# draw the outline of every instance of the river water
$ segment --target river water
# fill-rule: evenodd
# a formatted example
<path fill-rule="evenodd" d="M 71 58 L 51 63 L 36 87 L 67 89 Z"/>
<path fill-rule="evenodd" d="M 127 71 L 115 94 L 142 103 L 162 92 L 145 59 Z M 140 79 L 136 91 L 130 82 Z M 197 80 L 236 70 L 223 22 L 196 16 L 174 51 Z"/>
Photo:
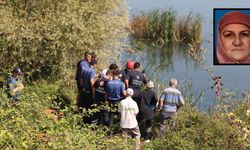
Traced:
<path fill-rule="evenodd" d="M 214 83 L 205 68 L 212 68 L 213 74 L 222 76 L 223 80 L 224 88 L 234 91 L 238 97 L 246 90 L 250 89 L 250 81 L 249 77 L 250 73 L 250 66 L 246 65 L 242 66 L 235 66 L 231 65 L 221 66 L 213 66 L 213 8 L 243 8 L 250 7 L 250 1 L 240 0 L 235 1 L 221 0 L 220 1 L 214 0 L 127 0 L 127 4 L 129 8 L 130 16 L 141 11 L 146 11 L 155 8 L 172 8 L 177 12 L 177 16 L 187 15 L 191 11 L 200 13 L 203 17 L 202 36 L 204 41 L 200 46 L 208 49 L 204 63 L 200 64 L 196 62 L 186 53 L 188 48 L 187 46 L 173 46 L 169 45 L 162 48 L 156 48 L 152 46 L 148 46 L 141 43 L 132 49 L 136 49 L 136 53 L 130 53 L 126 52 L 122 54 L 121 61 L 124 65 L 127 59 L 132 59 L 142 63 L 142 68 L 146 70 L 148 78 L 159 83 L 167 85 L 170 78 L 175 77 L 180 81 L 179 87 L 184 94 L 184 96 L 191 96 L 195 99 L 199 97 L 199 103 L 196 103 L 200 111 L 208 111 L 209 107 L 213 105 L 216 100 L 215 92 L 211 87 Z M 201 98 L 199 96 L 203 91 L 204 93 Z M 157 93 L 162 92 L 156 88 Z"/>

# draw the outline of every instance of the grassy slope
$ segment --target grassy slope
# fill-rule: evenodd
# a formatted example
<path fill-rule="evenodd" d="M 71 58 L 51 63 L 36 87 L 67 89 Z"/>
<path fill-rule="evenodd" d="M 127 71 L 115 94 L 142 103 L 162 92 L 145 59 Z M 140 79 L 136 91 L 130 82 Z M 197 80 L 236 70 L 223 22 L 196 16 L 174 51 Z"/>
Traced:
<path fill-rule="evenodd" d="M 133 149 L 133 140 L 123 140 L 119 135 L 111 137 L 107 137 L 103 127 L 99 127 L 84 125 L 81 122 L 83 114 L 75 114 L 74 111 L 76 109 L 74 104 L 75 94 L 73 90 L 62 88 L 55 84 L 49 84 L 45 82 L 38 82 L 26 87 L 21 100 L 21 103 L 16 106 L 11 106 L 7 101 L 6 95 L 1 90 L 0 97 L 1 101 L 0 108 L 0 147 L 4 149 L 90 149 Z M 178 114 L 177 123 L 177 127 L 172 131 L 167 130 L 162 138 L 155 137 L 150 144 L 143 144 L 142 149 L 246 149 L 250 148 L 250 120 L 245 113 L 247 108 L 246 105 L 240 105 L 233 113 L 227 114 L 219 114 L 209 115 L 199 112 L 195 108 L 187 106 L 182 108 Z M 59 121 L 56 115 L 46 112 L 47 108 L 53 108 L 63 113 L 64 117 Z M 157 133 L 156 123 L 154 133 Z"/>

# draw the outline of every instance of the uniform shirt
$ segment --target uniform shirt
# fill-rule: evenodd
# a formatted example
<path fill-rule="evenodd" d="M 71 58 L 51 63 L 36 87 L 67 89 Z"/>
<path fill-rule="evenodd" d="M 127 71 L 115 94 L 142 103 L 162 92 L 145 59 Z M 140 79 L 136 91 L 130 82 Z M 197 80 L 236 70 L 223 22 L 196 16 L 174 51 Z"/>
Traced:
<path fill-rule="evenodd" d="M 12 93 L 11 95 L 12 91 L 13 90 L 14 90 L 20 82 L 21 83 L 23 82 L 19 79 L 11 76 L 11 77 L 8 78 L 7 83 L 7 91 L 8 97 L 13 99 L 14 100 L 19 100 L 20 98 L 20 94 L 21 93 L 17 92 L 13 95 Z"/>
<path fill-rule="evenodd" d="M 89 63 L 89 62 L 85 60 L 82 60 L 78 62 L 77 67 L 77 73 L 78 73 L 76 77 L 76 80 L 80 80 L 81 77 L 85 70 L 89 69 L 90 68 Z"/>
<path fill-rule="evenodd" d="M 130 72 L 132 70 L 125 69 L 120 72 L 121 76 L 121 80 L 124 82 L 125 82 L 126 77 L 129 71 Z"/>
<path fill-rule="evenodd" d="M 139 98 L 138 104 L 140 112 L 139 110 L 139 114 L 141 118 L 142 116 L 142 119 L 153 119 L 154 113 L 154 109 L 153 111 L 152 106 L 155 106 L 157 102 L 157 97 L 155 93 L 150 89 L 148 89 L 144 90 L 144 91 L 140 93 Z"/>
<path fill-rule="evenodd" d="M 95 99 L 97 103 L 104 102 L 105 100 L 105 85 L 107 82 L 107 80 L 103 78 L 99 78 L 99 80 L 98 78 L 94 84 L 95 92 Z"/>
<path fill-rule="evenodd" d="M 129 82 L 129 88 L 131 88 L 135 91 L 136 89 L 136 91 L 140 91 L 141 89 L 141 87 L 143 83 L 146 84 L 146 79 L 144 75 L 142 75 L 144 74 L 138 71 L 133 70 L 129 72 L 128 73 L 126 77 L 126 78 Z"/>
<path fill-rule="evenodd" d="M 135 128 L 138 124 L 137 120 L 136 119 L 136 115 L 139 111 L 137 104 L 131 97 L 128 97 L 126 98 L 120 102 L 120 104 L 118 108 L 118 113 L 119 111 L 121 115 L 120 124 L 121 128 L 126 128 L 130 129 Z"/>
<path fill-rule="evenodd" d="M 84 70 L 82 74 L 83 83 L 83 87 L 86 91 L 90 91 L 91 89 L 91 85 L 90 81 L 91 79 L 95 79 L 96 74 L 96 70 L 94 68 L 90 67 L 90 68 Z"/>
<path fill-rule="evenodd" d="M 180 105 L 184 105 L 184 100 L 180 91 L 175 88 L 170 87 L 165 89 L 164 90 L 164 91 L 160 98 L 161 101 L 163 101 L 163 111 L 167 112 L 174 113 L 177 111 L 177 106 Z"/>
<path fill-rule="evenodd" d="M 124 91 L 125 93 L 125 85 L 121 80 L 117 79 L 112 79 L 114 80 L 109 80 L 106 85 L 105 87 L 105 91 L 106 91 L 108 97 L 107 97 L 109 101 L 115 101 L 120 100 L 124 98 L 123 93 Z"/>

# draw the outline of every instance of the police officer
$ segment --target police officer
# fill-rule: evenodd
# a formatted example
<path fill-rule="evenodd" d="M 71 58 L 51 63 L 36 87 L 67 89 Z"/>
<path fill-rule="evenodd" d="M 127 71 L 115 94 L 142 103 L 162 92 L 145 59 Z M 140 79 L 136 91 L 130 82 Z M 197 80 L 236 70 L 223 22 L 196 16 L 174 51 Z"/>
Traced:
<path fill-rule="evenodd" d="M 108 115 L 108 111 L 104 108 L 100 108 L 100 106 L 105 106 L 105 86 L 108 81 L 111 80 L 113 71 L 111 70 L 105 70 L 101 72 L 100 78 L 97 79 L 94 84 L 95 91 L 94 102 L 99 107 L 100 111 L 100 112 L 94 114 L 94 118 L 92 122 L 95 123 L 99 122 L 99 124 L 102 123 L 107 126 L 108 120 L 104 120 L 104 116 L 107 115 Z"/>
<path fill-rule="evenodd" d="M 77 66 L 75 77 L 76 82 L 78 91 L 77 100 L 77 104 L 79 107 L 80 99 L 81 95 L 82 87 L 80 84 L 80 80 L 82 75 L 82 73 L 84 70 L 89 68 L 89 63 L 91 60 L 91 53 L 88 51 L 84 53 L 84 58 L 82 60 L 78 61 Z"/>
<path fill-rule="evenodd" d="M 80 101 L 78 106 L 84 108 L 89 109 L 92 104 L 93 104 L 94 100 L 93 100 L 95 93 L 94 85 L 96 73 L 95 67 L 96 69 L 97 62 L 96 60 L 92 60 L 90 63 L 90 67 L 89 68 L 84 70 L 81 77 L 80 81 L 80 85 L 84 88 L 82 88 Z M 88 123 L 90 123 L 90 118 L 89 118 L 85 121 Z"/>
<path fill-rule="evenodd" d="M 145 85 L 147 81 L 146 80 L 145 74 L 144 74 L 140 71 L 141 67 L 140 63 L 139 62 L 135 62 L 134 66 L 134 70 L 133 70 L 129 72 L 128 73 L 126 77 L 125 82 L 127 88 L 132 88 L 134 90 L 134 94 L 132 98 L 134 99 L 137 103 L 139 98 L 138 97 L 141 91 L 141 88 L 144 82 Z"/>
<path fill-rule="evenodd" d="M 105 120 L 109 120 L 108 122 L 108 126 L 112 126 L 114 123 L 114 115 L 118 113 L 118 111 L 117 110 L 113 110 L 113 108 L 117 109 L 118 107 L 119 102 L 126 96 L 125 85 L 119 78 L 120 72 L 119 70 L 114 70 L 113 73 L 113 79 L 107 82 L 107 83 L 105 87 L 106 96 L 105 94 L 106 100 L 111 108 L 110 113 L 109 111 L 109 116 L 104 116 L 110 118 L 104 118 Z"/>

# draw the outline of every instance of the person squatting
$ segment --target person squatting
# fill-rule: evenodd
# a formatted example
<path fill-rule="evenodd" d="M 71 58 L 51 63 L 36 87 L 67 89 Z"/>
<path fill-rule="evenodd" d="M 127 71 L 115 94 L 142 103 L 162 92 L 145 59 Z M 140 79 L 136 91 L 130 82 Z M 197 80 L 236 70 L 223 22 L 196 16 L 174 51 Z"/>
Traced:
<path fill-rule="evenodd" d="M 97 63 L 96 56 L 93 52 L 86 51 L 83 58 L 77 64 L 76 74 L 75 78 L 78 90 L 77 105 L 80 112 L 82 108 L 90 109 L 95 103 L 100 111 L 91 115 L 90 117 L 84 117 L 84 122 L 87 123 L 101 124 L 106 126 L 112 128 L 116 122 L 114 121 L 120 120 L 120 125 L 122 132 L 125 136 L 131 135 L 137 139 L 136 149 L 139 149 L 141 132 L 139 127 L 145 119 L 146 125 L 146 131 L 143 135 L 145 142 L 150 142 L 152 135 L 152 123 L 156 111 L 160 113 L 159 131 L 160 131 L 161 136 L 165 128 L 164 121 L 171 122 L 171 128 L 175 127 L 174 117 L 179 108 L 184 105 L 184 100 L 180 91 L 176 89 L 177 83 L 177 79 L 170 79 L 169 84 L 170 87 L 166 88 L 161 95 L 159 101 L 156 94 L 153 90 L 155 84 L 151 81 L 147 81 L 145 73 L 141 69 L 141 63 L 128 60 L 124 69 L 120 71 L 116 64 L 111 64 L 108 69 L 103 69 L 100 74 L 96 75 L 96 69 Z M 143 85 L 146 85 L 146 89 L 142 90 Z M 106 107 L 98 107 L 99 106 L 108 106 Z"/>

